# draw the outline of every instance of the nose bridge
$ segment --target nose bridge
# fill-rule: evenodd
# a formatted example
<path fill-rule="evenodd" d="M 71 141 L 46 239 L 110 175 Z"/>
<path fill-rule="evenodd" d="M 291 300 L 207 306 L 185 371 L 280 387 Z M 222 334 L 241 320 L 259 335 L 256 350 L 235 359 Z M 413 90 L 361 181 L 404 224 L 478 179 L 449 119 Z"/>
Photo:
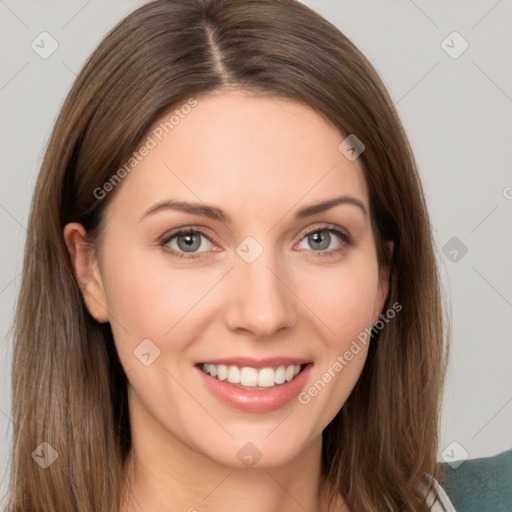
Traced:
<path fill-rule="evenodd" d="M 267 336 L 285 327 L 290 327 L 296 321 L 295 308 L 293 302 L 293 296 L 282 281 L 284 276 L 280 277 L 284 265 L 278 263 L 274 250 L 269 249 L 257 248 L 250 239 L 246 245 L 240 244 L 231 278 L 231 284 L 229 309 L 227 319 L 231 329 L 245 329 L 259 336 Z M 250 257 L 246 257 L 251 252 Z"/>

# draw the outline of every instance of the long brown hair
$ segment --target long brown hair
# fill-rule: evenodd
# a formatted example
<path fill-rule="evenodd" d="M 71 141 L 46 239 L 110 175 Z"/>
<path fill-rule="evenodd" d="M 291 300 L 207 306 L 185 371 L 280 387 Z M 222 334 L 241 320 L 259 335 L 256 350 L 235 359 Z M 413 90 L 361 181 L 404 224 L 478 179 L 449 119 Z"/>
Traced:
<path fill-rule="evenodd" d="M 35 190 L 27 236 L 22 283 L 15 324 L 15 350 L 12 376 L 14 433 L 9 512 L 118 512 L 124 479 L 124 466 L 131 443 L 125 375 L 117 356 L 109 324 L 96 323 L 85 308 L 63 238 L 63 227 L 69 222 L 81 222 L 94 243 L 105 209 L 119 187 L 101 199 L 93 192 L 104 185 L 130 157 L 153 121 L 172 106 L 226 87 L 295 99 L 313 107 L 345 135 L 354 134 L 366 145 L 360 157 L 367 185 L 379 265 L 391 265 L 388 304 L 400 303 L 402 311 L 373 337 L 363 372 L 348 400 L 323 433 L 322 470 L 327 482 L 323 499 L 331 504 L 341 495 L 352 512 L 428 511 L 421 485 L 430 486 L 425 474 L 440 478 L 437 460 L 439 411 L 448 347 L 433 240 L 426 204 L 413 154 L 390 97 L 373 67 L 348 39 L 326 20 L 295 0 L 155 0 L 128 15 L 98 46 L 77 78 L 64 103 L 50 139 Z M 31 455 L 45 441 L 59 457 L 44 470 Z M 395 242 L 392 262 L 386 250 L 386 240 Z"/>

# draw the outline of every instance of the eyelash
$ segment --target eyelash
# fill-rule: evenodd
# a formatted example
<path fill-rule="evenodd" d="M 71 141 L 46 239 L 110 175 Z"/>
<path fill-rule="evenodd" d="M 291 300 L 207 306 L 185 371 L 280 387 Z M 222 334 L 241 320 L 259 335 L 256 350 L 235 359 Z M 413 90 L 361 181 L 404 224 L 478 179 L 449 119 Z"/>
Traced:
<path fill-rule="evenodd" d="M 340 230 L 329 224 L 324 224 L 301 234 L 298 243 L 311 234 L 319 232 L 328 232 L 333 234 L 340 238 L 342 242 L 338 248 L 325 251 L 315 251 L 311 250 L 311 252 L 315 253 L 315 257 L 326 257 L 333 256 L 338 253 L 353 245 L 353 241 L 349 235 L 340 231 Z M 183 234 L 199 234 L 206 238 L 210 243 L 214 243 L 206 233 L 199 228 L 183 228 L 166 235 L 165 235 L 159 244 L 163 249 L 165 251 L 177 259 L 198 259 L 202 257 L 205 252 L 187 254 L 170 249 L 167 245 L 175 238 Z"/>

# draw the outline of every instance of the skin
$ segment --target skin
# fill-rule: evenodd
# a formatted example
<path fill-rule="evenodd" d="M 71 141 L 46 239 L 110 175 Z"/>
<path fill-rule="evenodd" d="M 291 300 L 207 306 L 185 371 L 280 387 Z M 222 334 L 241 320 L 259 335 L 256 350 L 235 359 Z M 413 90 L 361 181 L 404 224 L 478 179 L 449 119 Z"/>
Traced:
<path fill-rule="evenodd" d="M 370 212 L 367 191 L 360 160 L 350 161 L 337 149 L 345 137 L 310 107 L 286 99 L 255 97 L 240 91 L 223 91 L 198 99 L 198 105 L 124 178 L 107 210 L 100 250 L 83 244 L 84 228 L 76 223 L 66 225 L 64 235 L 88 310 L 98 321 L 111 323 L 117 349 L 129 382 L 128 390 L 133 444 L 127 471 L 128 496 L 123 511 L 199 510 L 203 511 L 238 510 L 269 512 L 319 509 L 321 433 L 345 402 L 360 375 L 367 356 L 366 346 L 305 406 L 296 400 L 275 411 L 262 413 L 242 412 L 222 403 L 205 388 L 193 367 L 198 361 L 235 356 L 269 357 L 290 356 L 305 358 L 314 362 L 305 390 L 311 386 L 349 347 L 358 334 L 378 321 L 388 292 L 388 269 L 379 270 L 370 217 L 352 204 L 341 204 L 297 221 L 293 215 L 301 208 L 344 195 L 355 196 Z M 203 229 L 212 242 L 203 237 L 199 252 L 178 260 L 159 243 L 164 234 L 181 227 Z M 141 219 L 148 208 L 168 199 L 213 205 L 230 214 L 230 223 L 167 208 Z M 308 231 L 324 233 L 324 222 L 351 236 L 352 245 L 331 234 L 330 255 L 308 242 Z M 246 263 L 235 250 L 248 235 L 253 237 L 264 251 L 253 263 Z M 134 350 L 147 338 L 160 349 L 160 356 L 147 367 L 134 354 Z M 256 466 L 245 467 L 236 455 L 250 441 L 262 455 Z M 176 238 L 166 246 L 179 250 Z"/>

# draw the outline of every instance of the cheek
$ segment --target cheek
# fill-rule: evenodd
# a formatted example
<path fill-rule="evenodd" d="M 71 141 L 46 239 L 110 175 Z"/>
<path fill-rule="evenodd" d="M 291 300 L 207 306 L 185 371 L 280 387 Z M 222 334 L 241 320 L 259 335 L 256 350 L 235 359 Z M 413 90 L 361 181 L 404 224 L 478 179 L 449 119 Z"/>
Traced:
<path fill-rule="evenodd" d="M 189 311 L 193 309 L 218 279 L 219 270 L 207 269 L 193 269 L 185 263 L 182 269 L 167 263 L 167 256 L 152 258 L 135 250 L 116 257 L 113 252 L 110 261 L 105 262 L 105 274 L 107 278 L 107 299 L 109 310 L 113 315 L 122 319 L 135 330 L 147 328 L 153 331 L 158 327 L 163 328 L 165 332 L 159 332 L 160 337 Z M 116 260 L 122 263 L 116 265 Z"/>
<path fill-rule="evenodd" d="M 309 308 L 312 315 L 316 316 L 323 324 L 328 333 L 328 338 L 341 349 L 345 343 L 350 341 L 366 328 L 371 326 L 378 301 L 378 264 L 371 254 L 361 253 L 355 255 L 348 260 L 330 268 L 321 268 L 314 272 L 301 271 L 295 275 L 297 294 Z"/>
<path fill-rule="evenodd" d="M 164 258 L 157 258 L 158 262 L 149 263 L 147 258 L 133 250 L 118 258 L 113 252 L 109 261 L 105 261 L 104 272 L 106 279 L 106 292 L 108 309 L 113 321 L 111 322 L 116 341 L 123 343 L 129 338 L 129 346 L 135 345 L 148 338 L 161 345 L 167 340 L 172 340 L 174 348 L 183 339 L 188 339 L 185 331 L 196 328 L 200 324 L 198 316 L 206 313 L 204 305 L 210 302 L 202 300 L 222 277 L 222 269 L 205 269 L 194 271 L 189 268 L 176 269 L 171 267 Z M 173 330 L 181 332 L 177 340 L 172 334 Z M 123 264 L 115 264 L 119 260 Z"/>
<path fill-rule="evenodd" d="M 325 273 L 323 277 L 319 273 L 309 284 L 307 294 L 305 287 L 303 293 L 304 300 L 312 310 L 314 315 L 319 317 L 317 324 L 324 334 L 322 348 L 318 353 L 318 357 L 309 384 L 299 396 L 299 402 L 310 415 L 318 419 L 315 427 L 319 433 L 334 418 L 348 398 L 360 376 L 366 361 L 370 340 L 370 330 L 376 305 L 378 288 L 377 283 L 378 268 L 369 257 L 363 264 L 340 266 L 336 272 Z"/>

